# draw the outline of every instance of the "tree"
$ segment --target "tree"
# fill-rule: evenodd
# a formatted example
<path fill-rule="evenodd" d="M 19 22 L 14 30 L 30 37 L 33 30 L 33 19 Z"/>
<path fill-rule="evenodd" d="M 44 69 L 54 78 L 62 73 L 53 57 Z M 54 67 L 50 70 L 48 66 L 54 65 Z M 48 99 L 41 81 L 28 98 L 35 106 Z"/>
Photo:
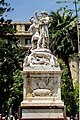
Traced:
<path fill-rule="evenodd" d="M 50 41 L 51 39 L 50 44 L 51 42 L 50 47 L 50 48 L 53 53 L 59 57 L 57 58 L 62 58 L 65 63 L 68 67 L 69 70 L 69 57 L 70 55 L 75 53 L 76 51 L 76 54 L 78 50 L 77 39 L 76 24 L 75 19 L 77 18 L 72 16 L 72 11 L 67 10 L 65 7 L 63 8 L 61 8 L 55 12 L 52 11 L 50 15 L 51 17 L 51 21 L 50 25 L 51 24 L 49 29 Z M 70 69 L 69 72 L 69 74 L 71 77 L 70 73 Z"/>
<path fill-rule="evenodd" d="M 63 68 L 62 80 L 61 78 L 62 83 L 61 87 L 62 91 L 62 99 L 63 99 L 65 104 L 67 108 L 67 115 L 71 115 L 71 112 L 73 116 L 75 115 L 76 111 L 76 103 L 75 99 L 74 90 L 71 74 L 69 65 L 70 55 L 74 55 L 72 54 L 77 53 L 78 50 L 77 39 L 76 17 L 75 15 L 74 17 L 72 11 L 66 9 L 66 7 L 62 7 L 64 8 L 61 8 L 55 12 L 52 11 L 50 14 L 51 20 L 49 29 L 50 41 L 50 48 L 54 55 L 55 54 L 60 60 L 61 58 L 64 62 L 62 63 L 66 66 L 62 67 L 61 63 L 60 65 L 62 70 Z"/>
<path fill-rule="evenodd" d="M 66 106 L 66 112 L 67 116 L 72 116 L 70 115 L 74 116 L 75 116 L 75 115 L 77 111 L 76 109 L 77 109 L 76 101 L 75 97 L 74 88 L 72 82 L 72 80 L 68 74 L 68 70 L 67 66 L 63 66 L 63 71 L 61 79 L 61 92 L 62 90 L 61 94 L 63 101 L 64 99 L 64 103 Z"/>
<path fill-rule="evenodd" d="M 24 54 L 25 54 L 23 50 L 18 47 L 16 41 L 18 40 L 15 37 L 14 32 L 15 32 L 13 28 L 11 28 L 11 20 L 5 20 L 4 18 L 4 14 L 9 11 L 12 10 L 10 6 L 10 4 L 6 3 L 5 0 L 1 0 L 0 3 L 0 113 L 2 108 L 2 106 L 7 102 L 5 101 L 9 100 L 9 98 L 12 93 L 12 88 L 14 84 L 16 81 L 14 79 L 14 77 L 13 77 L 16 70 L 17 69 L 21 69 L 21 64 L 23 61 Z M 14 45 L 15 43 L 15 47 Z M 21 91 L 21 88 L 20 89 Z"/>
<path fill-rule="evenodd" d="M 74 6 L 73 5 L 74 9 L 72 7 L 72 11 L 76 11 L 75 12 L 76 17 L 78 17 L 78 13 L 80 9 L 80 6 L 76 6 L 79 5 L 80 1 L 80 0 L 71 0 L 73 1 L 69 0 L 57 0 L 56 3 L 61 4 L 63 4 L 61 3 L 65 4 L 65 6 L 71 6 L 73 4 Z M 71 9 L 71 8 L 70 7 L 70 9 Z M 70 4 L 71 4 L 71 5 L 70 5 Z"/>
<path fill-rule="evenodd" d="M 7 45 L 3 44 L 3 47 L 1 43 L 0 50 L 0 101 L 1 107 L 5 102 L 6 101 L 8 100 L 10 95 L 12 91 L 12 89 L 10 89 L 14 86 L 13 85 L 15 82 L 13 78 L 14 73 L 16 69 L 20 69 L 21 67 L 20 68 L 21 62 L 22 62 L 24 61 L 20 58 L 23 58 L 24 54 L 25 53 L 21 50 L 19 49 L 21 48 L 13 48 L 9 45 L 10 46 L 5 46 Z M 6 43 L 4 42 L 2 41 L 2 43 Z"/>
<path fill-rule="evenodd" d="M 14 10 L 9 6 L 11 5 L 4 0 L 1 0 L 0 3 L 0 36 L 1 38 L 5 38 L 7 33 L 11 33 L 10 34 L 12 33 L 13 34 L 14 30 L 13 32 L 13 28 L 12 30 L 10 26 L 11 19 L 7 20 L 4 19 L 5 15 L 6 17 L 7 12 Z"/>
<path fill-rule="evenodd" d="M 13 108 L 13 112 L 12 110 L 13 114 L 14 112 L 18 112 L 18 107 L 20 104 L 23 98 L 23 79 L 21 75 L 20 70 L 16 69 L 18 70 L 14 71 L 13 76 L 13 80 L 14 82 L 10 90 L 11 91 L 7 101 L 5 102 L 6 104 L 6 108 L 11 108 L 12 107 Z M 12 105 L 13 105 L 14 106 L 12 106 Z"/>
<path fill-rule="evenodd" d="M 80 40 L 79 35 L 79 18 L 80 20 L 78 12 L 79 14 L 80 11 L 80 0 L 71 0 L 73 1 L 69 0 L 57 0 L 57 3 L 61 5 L 61 3 L 63 7 L 63 5 L 68 7 L 69 10 L 73 11 L 77 19 L 76 23 L 77 21 L 77 33 L 78 39 L 77 37 L 78 45 L 78 53 L 79 51 L 79 38 Z M 72 6 L 74 7 L 71 7 Z"/>

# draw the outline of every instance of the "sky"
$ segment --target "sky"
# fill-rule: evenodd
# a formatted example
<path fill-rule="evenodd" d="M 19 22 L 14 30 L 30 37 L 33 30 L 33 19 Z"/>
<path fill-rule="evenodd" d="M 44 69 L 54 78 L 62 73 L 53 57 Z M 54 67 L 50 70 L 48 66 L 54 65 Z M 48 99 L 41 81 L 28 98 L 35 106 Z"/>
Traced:
<path fill-rule="evenodd" d="M 30 18 L 30 17 L 35 16 L 34 13 L 36 10 L 38 13 L 39 16 L 41 12 L 41 11 L 45 11 L 48 12 L 49 15 L 51 11 L 58 11 L 56 10 L 62 6 L 65 6 L 62 4 L 58 4 L 57 5 L 56 0 L 6 0 L 6 2 L 10 3 L 10 5 L 13 9 L 14 7 L 14 11 L 8 12 L 6 19 L 9 18 L 7 19 L 12 19 L 13 21 L 28 22 Z M 69 6 L 72 7 L 72 6 L 73 5 Z"/>

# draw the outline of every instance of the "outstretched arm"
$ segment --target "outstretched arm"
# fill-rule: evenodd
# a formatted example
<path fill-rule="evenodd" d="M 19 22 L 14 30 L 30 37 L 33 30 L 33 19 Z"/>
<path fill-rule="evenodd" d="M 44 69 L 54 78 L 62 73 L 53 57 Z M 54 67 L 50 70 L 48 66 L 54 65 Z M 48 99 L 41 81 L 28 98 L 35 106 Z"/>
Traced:
<path fill-rule="evenodd" d="M 27 32 L 32 32 L 32 30 L 33 26 L 31 24 Z"/>
<path fill-rule="evenodd" d="M 34 12 L 36 13 L 34 13 L 36 17 L 36 18 L 39 22 L 38 14 L 37 16 L 37 11 Z"/>

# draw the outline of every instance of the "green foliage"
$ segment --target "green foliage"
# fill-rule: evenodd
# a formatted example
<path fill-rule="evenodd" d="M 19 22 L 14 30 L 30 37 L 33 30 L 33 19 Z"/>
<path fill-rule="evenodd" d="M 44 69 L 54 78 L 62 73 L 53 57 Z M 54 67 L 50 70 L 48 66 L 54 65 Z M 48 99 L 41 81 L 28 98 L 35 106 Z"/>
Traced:
<path fill-rule="evenodd" d="M 2 38 L 6 37 L 7 32 L 9 35 L 9 33 L 12 34 L 14 33 L 14 31 L 10 26 L 10 24 L 12 20 L 10 19 L 11 20 L 6 20 L 4 19 L 7 13 L 8 12 L 14 10 L 9 6 L 11 5 L 4 0 L 1 0 L 0 3 L 0 37 Z M 5 13 L 6 13 L 6 14 L 5 15 Z"/>
<path fill-rule="evenodd" d="M 13 10 L 14 9 L 10 7 L 10 3 L 7 3 L 6 0 L 1 0 L 0 3 L 0 7 L 1 5 L 0 10 L 0 17 L 1 19 L 4 14 L 5 13 Z"/>
<path fill-rule="evenodd" d="M 54 55 L 55 54 L 59 59 L 60 66 L 63 71 L 61 82 L 62 96 L 62 98 L 66 106 L 67 112 L 67 113 L 68 116 L 72 115 L 74 116 L 78 110 L 77 108 L 77 104 L 78 102 L 76 103 L 74 87 L 73 86 L 73 81 L 71 77 L 71 73 L 69 64 L 70 56 L 75 55 L 73 54 L 77 53 L 78 49 L 77 42 L 77 35 L 76 20 L 76 16 L 73 16 L 73 12 L 71 10 L 67 10 L 66 7 L 63 7 L 61 8 L 55 12 L 52 11 L 50 15 L 51 19 L 49 30 L 50 40 L 50 48 Z"/>
<path fill-rule="evenodd" d="M 16 84 L 17 85 L 13 76 L 14 76 L 14 71 L 15 73 L 16 69 L 22 69 L 22 66 L 24 54 L 23 50 L 19 49 L 21 48 L 16 47 L 12 47 L 12 45 L 10 44 L 6 44 L 4 40 L 0 40 L 0 104 L 4 104 L 5 102 L 6 101 L 7 101 L 12 93 L 10 92 L 12 92 L 11 87 L 12 89 L 12 86 Z M 17 75 L 18 73 L 16 72 L 15 74 Z M 20 81 L 20 78 L 19 79 Z M 4 87 L 1 87 L 2 86 Z"/>
<path fill-rule="evenodd" d="M 12 29 L 11 24 L 10 26 L 11 20 L 6 20 L 5 22 L 4 16 L 5 12 L 7 12 L 11 10 L 10 4 L 6 3 L 5 0 L 1 0 L 0 3 L 0 111 L 1 113 L 1 108 L 3 105 L 5 109 L 8 105 L 15 104 L 16 107 L 14 109 L 19 106 L 17 106 L 16 105 L 20 105 L 18 104 L 20 103 L 22 96 L 22 77 L 20 75 L 19 71 L 15 71 L 18 69 L 22 69 L 23 57 L 24 59 L 25 52 L 21 49 L 19 48 L 17 44 L 17 40 L 14 35 L 14 29 Z"/>
<path fill-rule="evenodd" d="M 62 93 L 61 91 L 62 101 L 63 99 L 65 106 L 66 104 L 66 110 L 67 116 L 69 116 L 73 115 L 74 116 L 78 111 L 78 103 L 77 105 L 78 101 L 77 103 L 76 100 L 75 94 L 76 94 L 74 89 L 72 81 L 73 81 L 70 77 L 68 73 L 68 68 L 61 59 L 59 61 L 61 68 L 63 71 L 61 79 L 61 89 Z"/>
<path fill-rule="evenodd" d="M 52 11 L 50 15 L 51 17 L 51 23 L 50 23 L 51 25 L 49 30 L 50 36 L 50 47 L 52 51 L 55 55 L 57 54 L 59 58 L 60 58 L 60 57 L 64 60 L 69 57 L 70 54 L 75 54 L 73 53 L 77 52 L 77 40 L 76 42 L 77 37 L 76 26 L 76 21 L 75 23 L 76 18 L 72 16 L 72 12 L 67 10 L 66 8 L 60 8 L 60 9 L 56 11 L 58 12 L 54 12 Z"/>
<path fill-rule="evenodd" d="M 64 6 L 70 7 L 70 10 L 72 10 L 73 12 L 75 12 L 76 17 L 79 17 L 78 14 L 80 10 L 80 7 L 79 4 L 80 4 L 80 0 L 57 0 L 56 3 L 60 4 L 61 5 L 62 4 L 62 7 L 64 5 Z M 71 9 L 71 6 L 73 6 L 72 9 Z M 69 8 L 68 9 L 69 9 Z"/>
<path fill-rule="evenodd" d="M 78 79 L 76 82 L 74 87 L 73 85 L 73 81 L 70 77 L 68 73 L 68 68 L 64 63 L 62 59 L 59 59 L 58 61 L 60 65 L 60 67 L 63 71 L 61 79 L 61 91 L 62 99 L 64 102 L 66 106 L 66 110 L 67 116 L 69 116 L 73 115 L 74 117 L 74 114 L 79 112 L 79 86 Z"/>
<path fill-rule="evenodd" d="M 21 75 L 20 70 L 16 70 L 13 74 L 13 80 L 14 82 L 10 90 L 10 92 L 9 99 L 5 102 L 8 102 L 6 104 L 6 108 L 10 108 L 13 104 L 13 110 L 17 112 L 18 110 L 18 105 L 19 107 L 21 100 L 22 102 L 23 96 L 22 98 L 23 94 L 23 80 Z"/>

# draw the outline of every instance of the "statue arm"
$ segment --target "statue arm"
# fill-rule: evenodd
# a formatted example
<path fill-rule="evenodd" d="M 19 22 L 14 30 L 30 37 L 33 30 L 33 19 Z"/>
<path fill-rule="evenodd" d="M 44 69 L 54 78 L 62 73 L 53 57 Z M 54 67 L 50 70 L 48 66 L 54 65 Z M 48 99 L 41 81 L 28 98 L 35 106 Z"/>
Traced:
<path fill-rule="evenodd" d="M 28 32 L 32 32 L 32 25 L 31 25 L 28 30 Z"/>
<path fill-rule="evenodd" d="M 39 21 L 39 18 L 37 14 L 37 10 L 35 13 L 35 15 L 37 20 Z"/>

